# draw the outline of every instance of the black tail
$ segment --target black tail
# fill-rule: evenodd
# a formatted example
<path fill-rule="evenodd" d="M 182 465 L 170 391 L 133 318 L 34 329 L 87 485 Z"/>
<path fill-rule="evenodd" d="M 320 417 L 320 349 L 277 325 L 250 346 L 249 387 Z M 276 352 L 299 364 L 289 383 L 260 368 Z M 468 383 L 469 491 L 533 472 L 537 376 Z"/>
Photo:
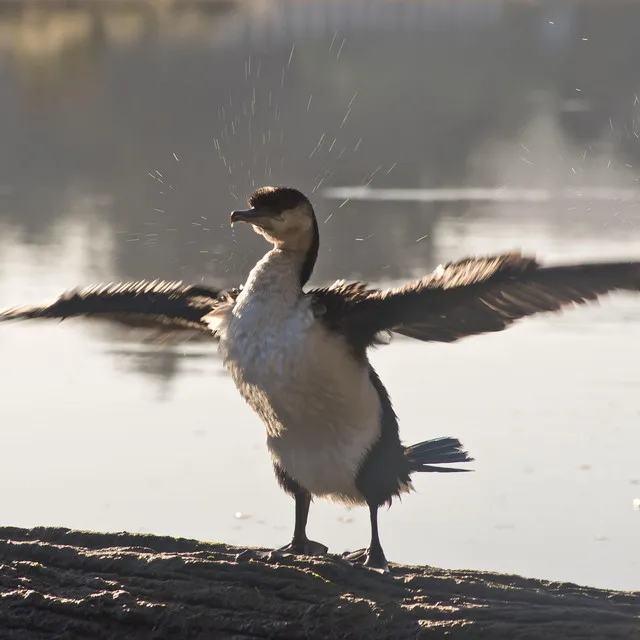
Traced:
<path fill-rule="evenodd" d="M 464 472 L 473 470 L 447 467 L 431 466 L 434 464 L 444 464 L 466 462 L 470 462 L 474 460 L 462 448 L 462 444 L 458 439 L 449 437 L 443 437 L 422 442 L 406 448 L 405 454 L 410 464 L 410 468 L 411 472 Z"/>

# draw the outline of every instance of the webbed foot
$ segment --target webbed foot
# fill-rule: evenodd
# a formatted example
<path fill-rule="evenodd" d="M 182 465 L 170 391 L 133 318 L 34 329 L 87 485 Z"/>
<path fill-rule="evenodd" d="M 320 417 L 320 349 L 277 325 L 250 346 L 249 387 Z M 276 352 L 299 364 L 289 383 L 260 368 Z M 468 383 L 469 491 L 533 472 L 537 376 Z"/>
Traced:
<path fill-rule="evenodd" d="M 264 562 L 272 562 L 277 560 L 282 555 L 276 550 L 264 551 L 252 549 L 246 549 L 235 556 L 236 562 L 245 562 L 253 560 L 258 560 Z"/>
<path fill-rule="evenodd" d="M 353 552 L 347 552 L 342 555 L 342 558 L 353 564 L 357 564 L 380 573 L 389 573 L 390 571 L 387 561 L 381 548 L 376 548 L 361 549 Z"/>
<path fill-rule="evenodd" d="M 315 541 L 305 539 L 300 541 L 292 540 L 292 542 L 280 548 L 272 550 L 266 551 L 251 549 L 247 549 L 237 554 L 235 558 L 236 562 L 243 562 L 253 560 L 259 560 L 265 562 L 274 562 L 281 558 L 286 554 L 313 556 L 322 555 L 326 554 L 328 550 L 327 546 Z"/>
<path fill-rule="evenodd" d="M 327 546 L 318 542 L 306 538 L 302 540 L 292 540 L 292 542 L 278 549 L 279 552 L 297 555 L 305 555 L 309 556 L 322 555 L 326 554 L 328 550 Z"/>

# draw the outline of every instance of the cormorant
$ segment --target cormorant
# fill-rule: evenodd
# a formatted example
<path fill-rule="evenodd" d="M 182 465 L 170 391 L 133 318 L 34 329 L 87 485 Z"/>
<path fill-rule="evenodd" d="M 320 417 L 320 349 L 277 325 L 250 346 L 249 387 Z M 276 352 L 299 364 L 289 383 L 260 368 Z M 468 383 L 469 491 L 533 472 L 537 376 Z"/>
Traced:
<path fill-rule="evenodd" d="M 380 506 L 411 490 L 411 475 L 416 472 L 456 472 L 464 469 L 436 465 L 472 461 L 456 438 L 444 437 L 407 447 L 400 442 L 397 420 L 387 391 L 367 358 L 367 351 L 387 331 L 423 341 L 454 342 L 464 337 L 503 330 L 520 318 L 542 312 L 558 311 L 572 304 L 583 304 L 613 290 L 640 290 L 640 262 L 619 262 L 543 267 L 535 259 L 516 252 L 464 260 L 440 266 L 431 274 L 397 288 L 377 289 L 360 282 L 339 281 L 328 287 L 304 290 L 318 257 L 319 229 L 312 204 L 299 190 L 286 187 L 261 187 L 248 198 L 249 209 L 231 213 L 231 223 L 248 223 L 274 247 L 255 265 L 243 287 L 222 291 L 174 282 L 130 282 L 70 291 L 48 305 L 10 309 L 0 314 L 0 320 L 85 316 L 110 319 L 131 326 L 156 326 L 167 332 L 194 331 L 218 339 L 224 361 L 240 393 L 265 424 L 269 449 L 279 485 L 295 499 L 295 523 L 292 541 L 280 550 L 301 554 L 323 554 L 327 547 L 306 537 L 306 523 L 312 496 L 323 497 L 351 505 L 367 505 L 370 511 L 371 537 L 369 547 L 346 558 L 383 571 L 389 570 L 378 534 L 377 513 Z"/>

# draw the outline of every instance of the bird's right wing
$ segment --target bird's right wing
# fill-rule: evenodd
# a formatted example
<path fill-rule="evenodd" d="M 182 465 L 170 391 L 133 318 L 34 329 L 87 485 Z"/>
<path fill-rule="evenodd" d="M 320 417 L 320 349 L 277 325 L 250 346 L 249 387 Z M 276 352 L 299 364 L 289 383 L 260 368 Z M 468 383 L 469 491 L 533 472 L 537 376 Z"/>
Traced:
<path fill-rule="evenodd" d="M 94 286 L 66 292 L 50 304 L 16 307 L 0 312 L 0 322 L 33 319 L 63 319 L 77 317 L 106 320 L 129 328 L 152 329 L 164 334 L 187 333 L 196 333 L 203 337 L 216 338 L 215 333 L 203 318 L 223 306 L 232 305 L 240 290 L 236 289 L 221 291 L 204 286 L 188 285 L 181 282 L 151 281 L 133 281 Z"/>

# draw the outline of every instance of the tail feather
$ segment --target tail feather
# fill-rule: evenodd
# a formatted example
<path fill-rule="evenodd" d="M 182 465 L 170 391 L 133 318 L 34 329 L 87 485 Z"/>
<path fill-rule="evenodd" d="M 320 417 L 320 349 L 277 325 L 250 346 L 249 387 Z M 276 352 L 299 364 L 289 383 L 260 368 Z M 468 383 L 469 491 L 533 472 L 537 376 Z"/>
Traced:
<path fill-rule="evenodd" d="M 448 437 L 443 437 L 418 443 L 405 449 L 405 454 L 410 464 L 410 470 L 413 472 L 466 472 L 471 470 L 467 469 L 433 466 L 435 464 L 444 464 L 468 462 L 474 461 L 463 448 L 459 439 Z"/>
<path fill-rule="evenodd" d="M 407 449 L 414 454 L 421 454 L 424 452 L 433 452 L 441 450 L 458 450 L 462 445 L 458 439 L 450 437 L 442 437 L 440 438 L 434 439 L 415 444 Z"/>
<path fill-rule="evenodd" d="M 447 467 L 442 467 L 430 465 L 420 465 L 422 466 L 412 469 L 413 472 L 433 472 L 444 473 L 467 472 L 472 472 L 474 469 L 466 469 Z"/>

